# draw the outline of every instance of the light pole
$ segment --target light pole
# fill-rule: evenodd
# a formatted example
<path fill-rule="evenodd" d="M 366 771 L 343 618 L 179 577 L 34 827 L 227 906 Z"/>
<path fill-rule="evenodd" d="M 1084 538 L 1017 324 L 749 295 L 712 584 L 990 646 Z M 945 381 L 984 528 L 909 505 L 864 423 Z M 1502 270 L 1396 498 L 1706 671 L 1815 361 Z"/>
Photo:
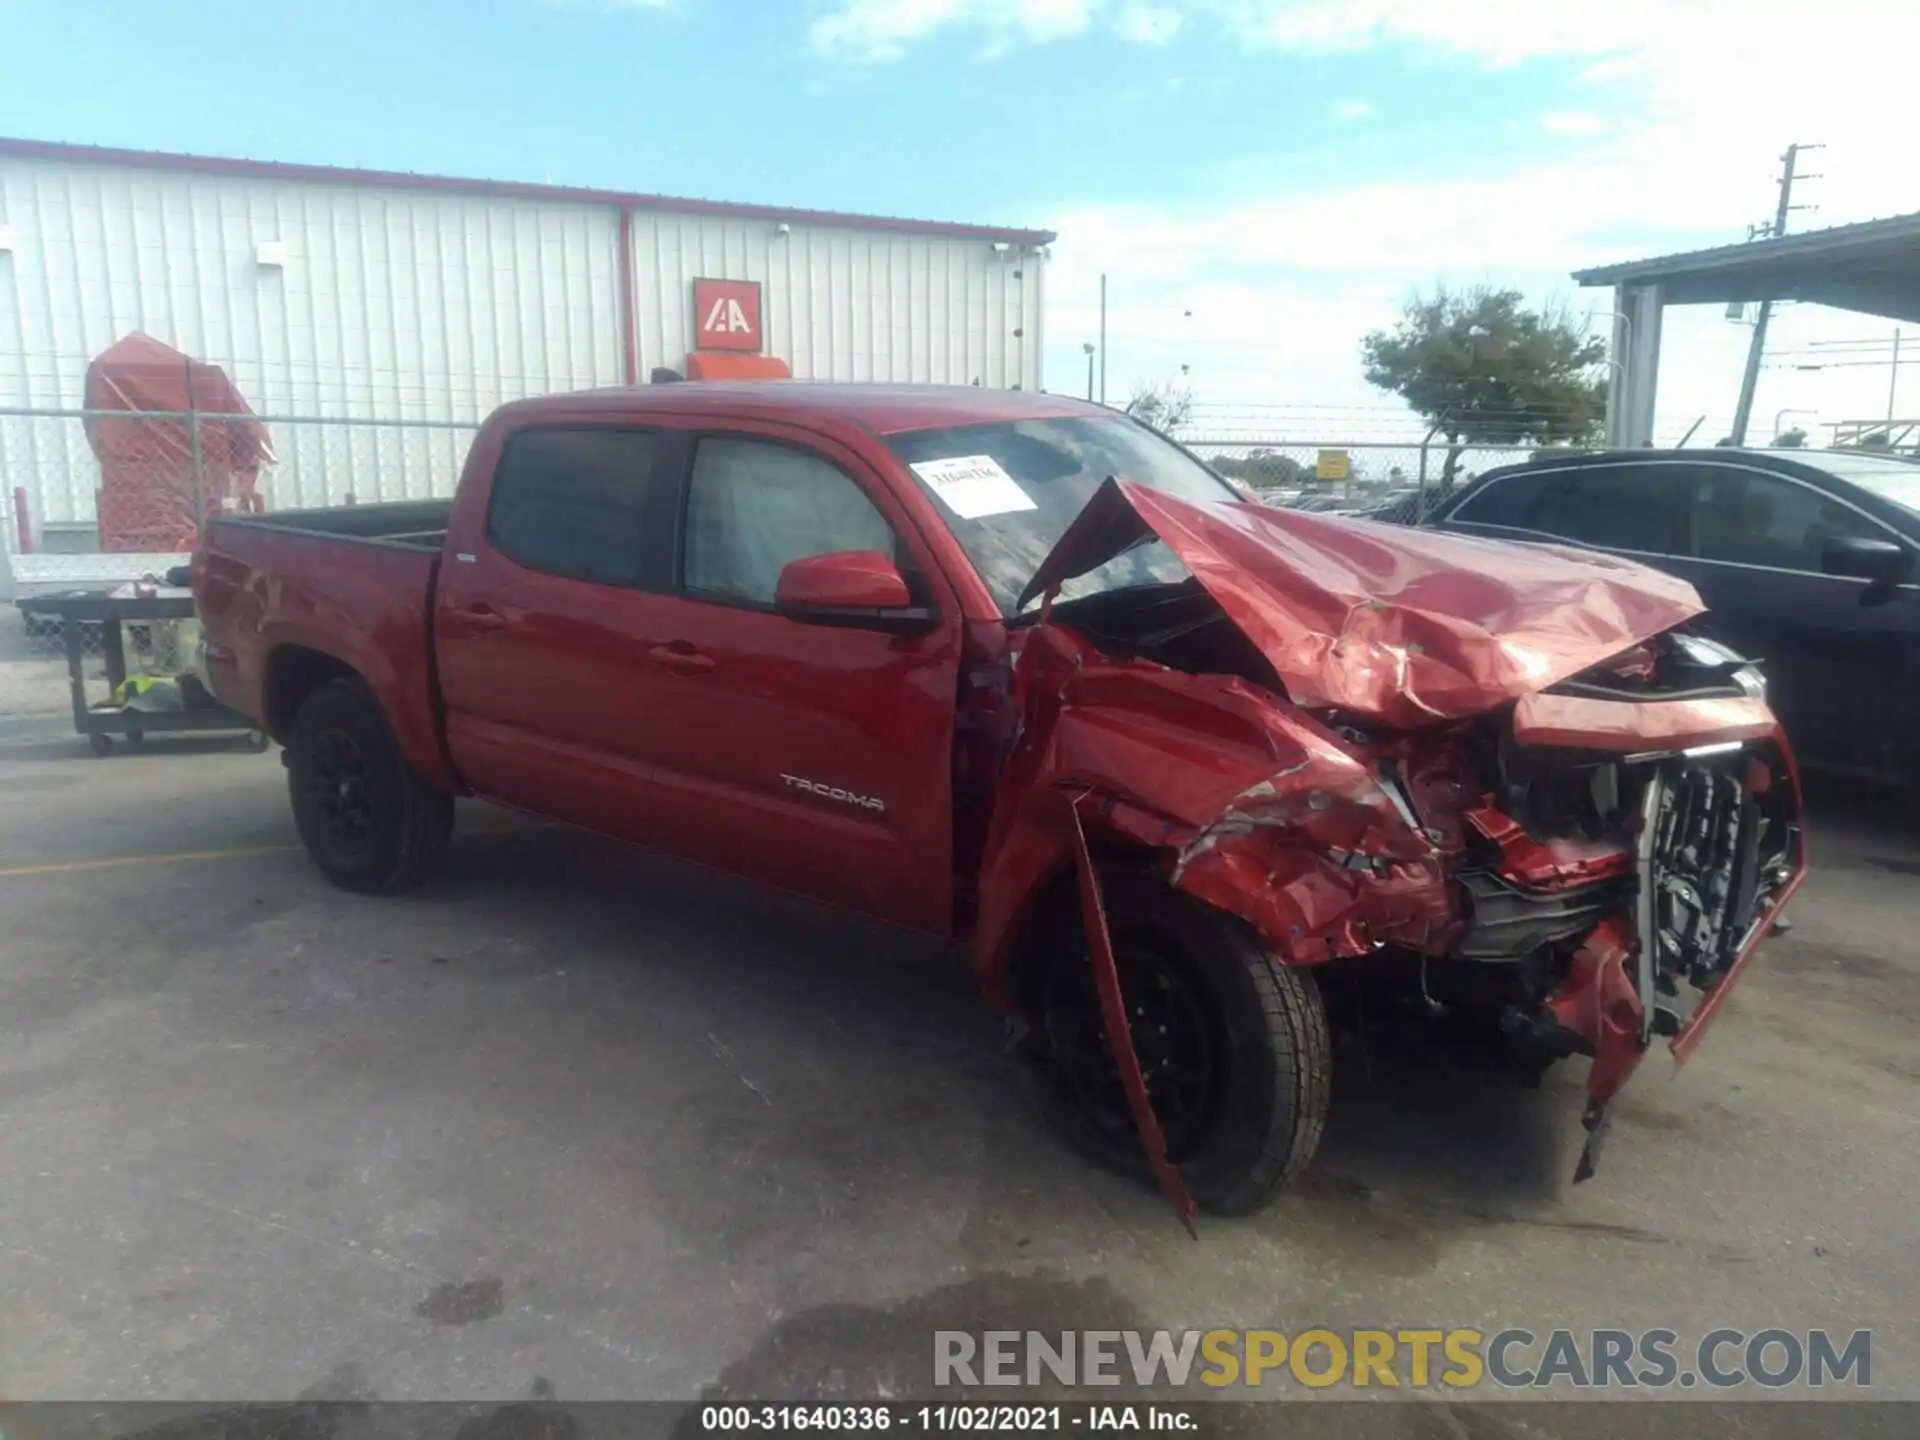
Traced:
<path fill-rule="evenodd" d="M 1108 276 L 1102 272 L 1099 283 L 1099 403 L 1106 404 L 1106 383 L 1108 316 Z"/>
<path fill-rule="evenodd" d="M 1087 359 L 1087 401 L 1092 402 L 1095 396 L 1095 364 L 1096 346 L 1091 342 L 1085 342 L 1082 347 Z"/>
<path fill-rule="evenodd" d="M 1632 342 L 1632 324 L 1631 317 L 1624 313 L 1616 311 L 1592 312 L 1592 318 L 1608 318 L 1617 322 L 1625 333 L 1622 342 L 1622 348 L 1630 349 Z"/>
<path fill-rule="evenodd" d="M 1610 355 L 1608 361 L 1610 369 L 1606 424 L 1608 444 L 1614 443 L 1618 437 L 1614 434 L 1615 413 L 1626 404 L 1625 386 L 1628 376 L 1626 363 L 1620 358 L 1623 353 L 1630 354 L 1632 350 L 1632 321 L 1629 315 L 1616 311 L 1592 312 L 1592 318 L 1608 318 L 1616 322 L 1617 330 L 1609 339 Z"/>
<path fill-rule="evenodd" d="M 1887 421 L 1890 428 L 1894 423 L 1897 393 L 1898 372 L 1900 364 L 1902 333 L 1897 327 L 1893 336 L 1892 361 L 1887 412 Z"/>
<path fill-rule="evenodd" d="M 1776 443 L 1780 439 L 1784 417 L 1790 414 L 1798 414 L 1817 415 L 1817 411 L 1801 408 L 1783 408 L 1777 412 L 1772 432 L 1772 440 Z"/>

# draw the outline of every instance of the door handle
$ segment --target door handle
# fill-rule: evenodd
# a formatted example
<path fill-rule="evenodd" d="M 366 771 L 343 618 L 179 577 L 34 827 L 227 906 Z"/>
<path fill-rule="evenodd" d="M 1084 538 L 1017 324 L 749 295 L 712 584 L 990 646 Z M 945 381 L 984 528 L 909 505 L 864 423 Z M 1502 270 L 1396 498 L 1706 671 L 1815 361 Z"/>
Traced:
<path fill-rule="evenodd" d="M 486 605 L 477 603 L 469 606 L 454 607 L 451 612 L 454 617 L 470 629 L 476 631 L 496 631 L 508 625 L 507 618 Z"/>
<path fill-rule="evenodd" d="M 711 657 L 700 653 L 684 641 L 654 646 L 649 652 L 649 658 L 674 673 L 691 675 L 709 672 L 715 668 L 715 662 Z"/>

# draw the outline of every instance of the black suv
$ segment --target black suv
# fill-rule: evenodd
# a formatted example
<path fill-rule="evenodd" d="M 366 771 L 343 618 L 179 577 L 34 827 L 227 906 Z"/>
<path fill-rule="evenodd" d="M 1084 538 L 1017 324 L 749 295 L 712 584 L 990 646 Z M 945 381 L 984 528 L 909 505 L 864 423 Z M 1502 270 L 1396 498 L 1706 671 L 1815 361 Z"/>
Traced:
<path fill-rule="evenodd" d="M 1856 452 L 1716 449 L 1612 451 L 1524 463 L 1487 472 L 1433 507 L 1422 524 L 1449 531 L 1533 541 L 1556 540 L 1611 551 L 1692 581 L 1709 610 L 1697 629 L 1765 666 L 1772 703 L 1804 764 L 1907 785 L 1920 781 L 1920 544 L 1920 463 Z"/>

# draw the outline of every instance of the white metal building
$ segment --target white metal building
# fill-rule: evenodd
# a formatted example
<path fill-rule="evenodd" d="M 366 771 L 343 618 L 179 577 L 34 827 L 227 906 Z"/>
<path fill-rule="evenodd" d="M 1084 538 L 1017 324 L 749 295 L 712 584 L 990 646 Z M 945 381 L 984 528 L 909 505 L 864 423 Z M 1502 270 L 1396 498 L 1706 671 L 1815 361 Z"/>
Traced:
<path fill-rule="evenodd" d="M 446 488 L 448 459 L 429 444 L 431 473 L 388 465 L 373 494 L 331 442 L 302 445 L 302 418 L 471 425 L 499 402 L 521 395 L 646 381 L 654 366 L 686 370 L 690 353 L 710 348 L 694 304 L 696 281 L 733 281 L 746 306 L 719 312 L 715 347 L 778 357 L 796 378 L 1041 387 L 1043 270 L 1050 232 L 794 210 L 550 186 L 444 178 L 0 140 L 0 410 L 77 408 L 89 358 L 136 330 L 227 371 L 257 413 L 272 420 L 282 458 L 275 504 L 371 499 Z M 10 489 L 25 476 L 35 525 L 90 523 L 92 495 L 77 427 L 61 442 L 73 464 L 53 464 L 43 426 L 5 455 Z"/>

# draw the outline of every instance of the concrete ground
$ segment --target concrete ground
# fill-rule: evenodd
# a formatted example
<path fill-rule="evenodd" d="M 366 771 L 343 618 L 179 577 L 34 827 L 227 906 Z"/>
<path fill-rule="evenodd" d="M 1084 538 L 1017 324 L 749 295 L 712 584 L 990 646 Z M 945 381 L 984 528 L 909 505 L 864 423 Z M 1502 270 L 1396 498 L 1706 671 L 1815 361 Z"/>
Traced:
<path fill-rule="evenodd" d="M 71 701 L 64 642 L 57 631 L 29 632 L 19 611 L 13 605 L 0 603 L 0 717 L 55 716 L 71 714 Z M 107 697 L 104 664 L 96 638 L 86 649 L 83 671 L 94 701 Z"/>
<path fill-rule="evenodd" d="M 0 755 L 0 1397 L 31 1398 L 521 1397 L 547 1386 L 564 1398 L 926 1392 L 933 1329 L 1382 1326 L 1668 1327 L 1692 1339 L 1717 1326 L 1874 1328 L 1874 1391 L 1920 1397 L 1920 1113 L 1920 845 L 1897 817 L 1853 796 L 1822 796 L 1813 835 L 1816 875 L 1697 1060 L 1676 1080 L 1650 1062 L 1625 1100 L 1598 1178 L 1574 1189 L 1580 1061 L 1533 1093 L 1450 1073 L 1342 1070 L 1330 1130 L 1310 1177 L 1259 1218 L 1206 1222 L 1190 1241 L 1156 1194 L 1076 1160 L 1035 1124 L 961 956 L 712 876 L 492 811 L 465 812 L 447 877 L 418 896 L 380 902 L 330 890 L 295 847 L 278 759 L 196 736 L 97 761 L 69 734 L 15 730 Z"/>

